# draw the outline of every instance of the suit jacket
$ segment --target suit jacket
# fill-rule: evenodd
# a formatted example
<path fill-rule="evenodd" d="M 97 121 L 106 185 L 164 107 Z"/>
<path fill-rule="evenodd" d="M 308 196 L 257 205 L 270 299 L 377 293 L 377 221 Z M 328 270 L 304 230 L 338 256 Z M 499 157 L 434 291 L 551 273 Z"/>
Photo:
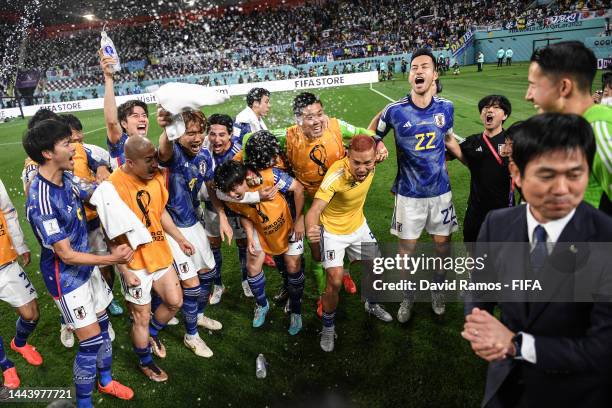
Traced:
<path fill-rule="evenodd" d="M 542 284 L 546 289 L 535 298 L 530 292 L 514 294 L 520 298 L 510 302 L 492 302 L 477 295 L 466 300 L 466 312 L 477 306 L 492 313 L 495 305 L 500 308 L 500 321 L 515 333 L 521 331 L 533 335 L 535 339 L 536 364 L 510 358 L 489 364 L 482 407 L 612 407 L 612 303 L 610 299 L 612 275 L 612 244 L 605 254 L 588 243 L 612 241 L 612 218 L 582 202 L 561 234 L 543 269 L 538 274 L 537 278 L 545 280 Z M 492 211 L 487 216 L 480 231 L 475 256 L 488 248 L 487 276 L 473 276 L 473 280 L 491 279 L 491 271 L 497 281 L 507 282 L 511 279 L 530 278 L 530 259 L 528 245 L 521 245 L 525 252 L 517 254 L 517 245 L 496 245 L 493 252 L 487 243 L 528 242 L 526 206 L 522 206 Z M 571 299 L 573 295 L 580 297 L 581 302 L 558 301 L 560 299 Z M 591 290 L 595 287 L 601 294 L 594 298 Z M 589 292 L 590 301 L 585 302 L 584 292 Z"/>

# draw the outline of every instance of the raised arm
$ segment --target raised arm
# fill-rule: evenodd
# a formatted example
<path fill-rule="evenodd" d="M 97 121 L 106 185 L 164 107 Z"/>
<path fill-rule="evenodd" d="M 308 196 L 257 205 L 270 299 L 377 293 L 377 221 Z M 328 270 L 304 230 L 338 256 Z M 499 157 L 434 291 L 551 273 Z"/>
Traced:
<path fill-rule="evenodd" d="M 102 69 L 104 77 L 104 114 L 107 131 L 108 140 L 112 143 L 117 143 L 121 137 L 122 133 L 122 129 L 118 119 L 117 106 L 115 98 L 114 89 L 113 70 L 112 66 L 116 62 L 114 58 L 104 55 L 100 49 L 99 53 L 100 57 L 100 65 Z"/>
<path fill-rule="evenodd" d="M 172 122 L 170 113 L 160 108 L 159 108 L 157 112 L 157 121 L 158 125 L 162 128 L 162 134 L 160 135 L 159 142 L 158 157 L 161 162 L 168 162 L 172 159 L 173 153 L 173 144 L 168 138 L 166 134 L 165 127 L 169 125 Z"/>

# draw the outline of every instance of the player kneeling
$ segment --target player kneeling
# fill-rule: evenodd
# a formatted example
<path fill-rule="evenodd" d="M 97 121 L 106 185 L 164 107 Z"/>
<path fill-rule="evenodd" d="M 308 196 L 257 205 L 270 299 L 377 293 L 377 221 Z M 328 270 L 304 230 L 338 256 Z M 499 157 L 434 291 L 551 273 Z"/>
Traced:
<path fill-rule="evenodd" d="M 343 276 L 343 262 L 345 251 L 351 261 L 370 259 L 378 252 L 375 238 L 368 226 L 363 212 L 363 208 L 368 192 L 373 180 L 376 155 L 375 140 L 369 136 L 359 135 L 352 139 L 347 157 L 337 161 L 330 167 L 316 194 L 312 205 L 306 216 L 307 236 L 311 243 L 320 243 L 323 264 L 327 277 L 326 289 L 322 298 L 323 310 L 323 329 L 320 345 L 325 352 L 333 352 L 336 335 L 335 330 L 335 314 L 339 299 L 339 293 Z M 366 301 L 365 306 L 367 311 L 382 320 L 389 322 L 393 318 L 379 305 Z M 366 249 L 372 249 L 372 254 L 362 252 Z"/>
<path fill-rule="evenodd" d="M 273 167 L 274 162 L 263 163 L 259 161 L 253 161 L 256 167 L 249 169 L 245 164 L 235 161 L 228 161 L 215 170 L 215 184 L 219 190 L 236 200 L 241 200 L 247 191 L 256 191 L 260 188 L 276 186 L 281 194 L 277 194 L 270 200 L 255 204 L 248 204 L 225 202 L 229 208 L 242 216 L 242 221 L 247 237 L 247 262 L 248 282 L 257 304 L 253 321 L 253 327 L 263 326 L 269 308 L 269 304 L 265 293 L 265 277 L 263 271 L 263 264 L 266 253 L 272 255 L 283 255 L 287 272 L 291 314 L 289 332 L 293 336 L 302 329 L 301 304 L 304 287 L 304 277 L 302 263 L 304 226 L 301 214 L 304 202 L 302 185 L 283 171 Z M 276 151 L 275 155 L 262 154 L 260 158 L 279 155 L 280 149 L 274 137 L 268 131 L 259 131 L 252 138 L 265 138 L 270 149 Z M 295 205 L 295 213 L 300 215 L 294 222 L 287 195 L 292 192 Z M 247 178 L 251 181 L 251 185 L 247 185 Z"/>

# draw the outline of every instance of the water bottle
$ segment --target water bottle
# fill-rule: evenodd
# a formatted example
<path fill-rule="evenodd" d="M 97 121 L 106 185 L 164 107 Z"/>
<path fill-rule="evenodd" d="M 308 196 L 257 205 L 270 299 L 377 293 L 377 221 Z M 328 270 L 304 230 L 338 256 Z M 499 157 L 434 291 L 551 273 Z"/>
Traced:
<path fill-rule="evenodd" d="M 259 354 L 256 360 L 256 376 L 258 379 L 262 379 L 266 378 L 267 373 L 266 368 L 266 360 L 263 354 Z"/>
<path fill-rule="evenodd" d="M 108 36 L 104 27 L 101 33 L 101 49 L 103 50 L 103 54 L 112 57 L 116 60 L 116 64 L 114 64 L 113 68 L 113 72 L 118 72 L 121 70 L 119 57 L 112 41 Z"/>

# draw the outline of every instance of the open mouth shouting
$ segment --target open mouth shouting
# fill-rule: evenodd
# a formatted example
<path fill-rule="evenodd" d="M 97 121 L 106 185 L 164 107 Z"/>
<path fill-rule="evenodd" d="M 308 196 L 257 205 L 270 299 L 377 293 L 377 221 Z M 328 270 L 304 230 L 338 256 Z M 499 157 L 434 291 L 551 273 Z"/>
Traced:
<path fill-rule="evenodd" d="M 146 137 L 147 133 L 147 124 L 143 123 L 137 125 L 137 129 L 136 129 L 139 136 Z"/>
<path fill-rule="evenodd" d="M 423 85 L 425 82 L 425 78 L 424 78 L 421 76 L 417 76 L 415 79 L 415 85 Z"/>
<path fill-rule="evenodd" d="M 492 113 L 487 113 L 485 119 L 485 123 L 486 125 L 490 125 L 493 124 L 494 116 Z"/>

